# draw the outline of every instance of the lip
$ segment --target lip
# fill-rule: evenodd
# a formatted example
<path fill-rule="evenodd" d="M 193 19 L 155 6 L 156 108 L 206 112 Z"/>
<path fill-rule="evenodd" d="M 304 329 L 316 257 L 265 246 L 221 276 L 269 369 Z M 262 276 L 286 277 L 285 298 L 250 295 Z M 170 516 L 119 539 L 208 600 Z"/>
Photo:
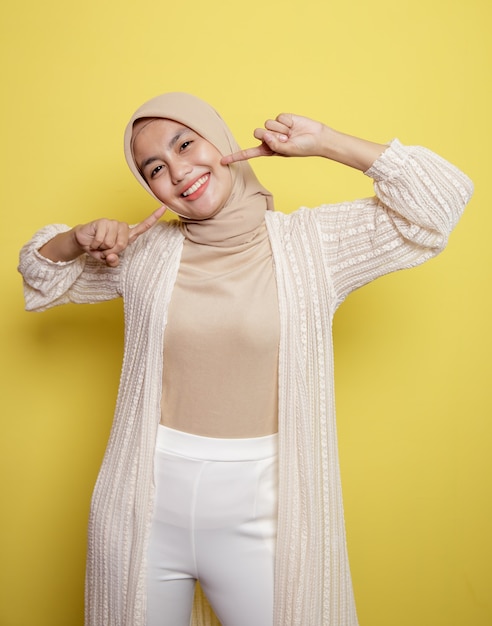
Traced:
<path fill-rule="evenodd" d="M 210 172 L 208 172 L 199 176 L 190 184 L 188 184 L 181 194 L 182 198 L 187 201 L 193 201 L 201 197 L 207 188 L 210 180 Z M 199 188 L 188 196 L 183 196 L 182 193 L 189 189 L 199 180 L 204 177 L 206 176 L 208 180 L 201 184 Z"/>

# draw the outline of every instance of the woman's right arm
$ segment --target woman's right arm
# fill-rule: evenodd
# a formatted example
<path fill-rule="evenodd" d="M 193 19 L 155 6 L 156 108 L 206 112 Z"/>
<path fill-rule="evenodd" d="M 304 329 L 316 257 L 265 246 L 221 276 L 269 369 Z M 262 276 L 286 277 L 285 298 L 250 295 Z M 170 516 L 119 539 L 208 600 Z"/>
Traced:
<path fill-rule="evenodd" d="M 102 219 L 72 228 L 64 225 L 52 225 L 39 230 L 21 250 L 19 268 L 24 280 L 24 290 L 26 310 L 33 311 L 41 311 L 51 307 L 70 302 L 79 303 L 93 303 L 121 296 L 119 285 L 120 269 L 120 259 L 126 248 L 130 245 L 142 234 L 156 224 L 165 211 L 165 207 L 161 207 L 145 220 L 130 228 L 126 223 L 114 220 Z"/>

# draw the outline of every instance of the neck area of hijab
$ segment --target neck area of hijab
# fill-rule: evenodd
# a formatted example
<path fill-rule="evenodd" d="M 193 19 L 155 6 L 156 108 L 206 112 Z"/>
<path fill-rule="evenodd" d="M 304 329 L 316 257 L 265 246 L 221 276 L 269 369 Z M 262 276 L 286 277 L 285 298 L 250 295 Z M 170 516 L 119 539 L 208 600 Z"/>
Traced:
<path fill-rule="evenodd" d="M 253 243 L 264 230 L 265 210 L 273 210 L 273 199 L 271 194 L 261 185 L 248 162 L 242 161 L 230 165 L 232 180 L 232 190 L 228 199 L 220 211 L 212 217 L 204 220 L 195 220 L 180 216 L 180 227 L 185 237 L 194 243 L 227 248 Z M 129 167 L 142 186 L 152 195 L 153 194 L 135 162 L 132 147 L 133 128 L 137 120 L 144 118 L 159 118 L 173 120 L 192 129 L 216 147 L 223 156 L 235 152 L 240 149 L 231 132 L 221 117 L 210 105 L 193 95 L 177 92 L 172 92 L 155 97 L 144 104 L 134 113 L 126 128 L 124 142 L 125 156 Z"/>

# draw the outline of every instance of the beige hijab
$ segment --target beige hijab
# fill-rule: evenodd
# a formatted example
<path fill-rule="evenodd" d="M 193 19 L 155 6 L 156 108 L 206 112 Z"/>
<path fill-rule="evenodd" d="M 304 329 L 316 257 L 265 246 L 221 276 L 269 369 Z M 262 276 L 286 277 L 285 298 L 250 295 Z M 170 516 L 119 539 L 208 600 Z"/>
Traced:
<path fill-rule="evenodd" d="M 244 161 L 230 165 L 233 182 L 232 192 L 224 207 L 214 217 L 200 221 L 180 217 L 184 234 L 190 241 L 226 247 L 248 242 L 253 238 L 258 227 L 263 222 L 265 209 L 273 210 L 273 199 L 270 193 L 260 184 L 248 162 Z M 240 150 L 230 130 L 217 112 L 207 103 L 192 95 L 184 93 L 172 92 L 155 97 L 144 104 L 135 112 L 126 128 L 124 142 L 125 156 L 131 171 L 146 190 L 153 195 L 148 185 L 134 161 L 132 147 L 132 133 L 135 122 L 143 118 L 161 118 L 170 119 L 185 125 L 199 134 L 215 146 L 223 156 Z"/>

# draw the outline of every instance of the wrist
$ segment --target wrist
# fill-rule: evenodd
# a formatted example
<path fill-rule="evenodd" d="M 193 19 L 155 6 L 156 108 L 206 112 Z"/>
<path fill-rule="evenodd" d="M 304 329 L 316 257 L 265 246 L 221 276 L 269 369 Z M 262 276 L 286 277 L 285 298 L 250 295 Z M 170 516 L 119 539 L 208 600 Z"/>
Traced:
<path fill-rule="evenodd" d="M 68 231 L 59 234 L 42 246 L 38 251 L 43 256 L 55 262 L 67 262 L 73 260 L 85 252 L 84 251 L 78 242 L 76 235 L 76 227 Z"/>

